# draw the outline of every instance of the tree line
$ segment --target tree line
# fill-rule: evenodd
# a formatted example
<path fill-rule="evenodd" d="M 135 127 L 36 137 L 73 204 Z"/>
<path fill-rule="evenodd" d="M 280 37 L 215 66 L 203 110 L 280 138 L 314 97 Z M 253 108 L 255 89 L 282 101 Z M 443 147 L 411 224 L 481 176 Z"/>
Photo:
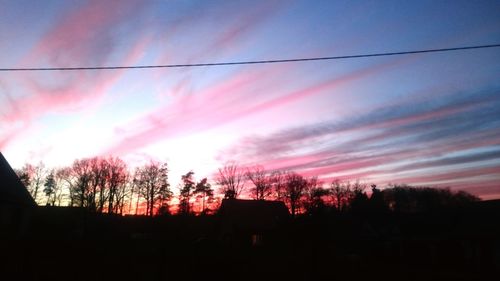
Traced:
<path fill-rule="evenodd" d="M 213 212 L 219 207 L 220 200 L 207 177 L 197 181 L 192 170 L 181 176 L 175 197 L 169 182 L 169 169 L 167 163 L 152 161 L 131 170 L 124 161 L 117 157 L 95 157 L 75 160 L 70 166 L 59 168 L 49 169 L 41 162 L 35 165 L 26 164 L 15 172 L 38 204 L 57 206 L 72 206 L 85 208 L 92 212 L 116 214 L 138 214 L 150 216 L 169 214 L 173 208 L 179 214 L 205 214 Z M 240 167 L 235 163 L 229 163 L 219 168 L 214 180 L 218 193 L 225 199 L 248 197 L 255 200 L 279 200 L 285 202 L 293 217 L 299 213 L 310 214 L 331 211 L 339 212 L 352 211 L 361 211 L 380 212 L 392 210 L 397 212 L 425 211 L 440 207 L 461 206 L 478 200 L 478 198 L 463 191 L 453 192 L 448 189 L 436 189 L 428 187 L 413 187 L 401 185 L 393 185 L 381 190 L 375 185 L 368 185 L 363 183 L 337 180 L 327 183 L 322 182 L 316 177 L 305 177 L 293 171 L 274 170 L 270 171 L 261 166 Z M 370 195 L 366 192 L 371 189 Z"/>

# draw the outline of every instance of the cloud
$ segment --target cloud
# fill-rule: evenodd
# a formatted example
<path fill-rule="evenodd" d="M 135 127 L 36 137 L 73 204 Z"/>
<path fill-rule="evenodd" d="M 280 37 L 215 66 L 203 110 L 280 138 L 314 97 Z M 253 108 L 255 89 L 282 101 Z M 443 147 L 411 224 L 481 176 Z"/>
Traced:
<path fill-rule="evenodd" d="M 439 137 L 439 134 L 443 137 L 459 132 L 480 130 L 483 123 L 498 126 L 498 121 L 496 117 L 500 111 L 497 106 L 500 93 L 496 91 L 465 95 L 453 94 L 430 99 L 417 103 L 413 99 L 388 107 L 373 110 L 367 113 L 358 114 L 345 120 L 319 123 L 301 127 L 282 130 L 266 138 L 255 139 L 253 151 L 257 154 L 279 153 L 274 146 L 271 152 L 266 150 L 267 143 L 278 143 L 285 144 L 282 148 L 287 149 L 291 143 L 315 139 L 333 134 L 342 134 L 346 133 L 355 134 L 360 133 L 361 137 L 344 144 L 350 147 L 364 145 L 372 145 L 385 138 L 389 140 L 398 140 L 393 136 L 404 136 L 415 135 L 423 141 Z M 250 139 L 245 141 L 249 143 Z"/>
<path fill-rule="evenodd" d="M 41 38 L 21 61 L 19 66 L 25 66 L 32 67 L 38 65 L 45 66 L 72 67 L 86 65 L 101 65 L 109 56 L 115 48 L 116 39 L 113 33 L 119 25 L 130 19 L 129 16 L 140 11 L 141 6 L 139 1 L 101 1 L 93 0 L 87 2 L 81 6 L 76 7 L 55 20 L 52 26 Z"/>
<path fill-rule="evenodd" d="M 118 56 L 112 52 L 119 50 L 117 39 L 113 37 L 113 33 L 124 23 L 132 12 L 139 12 L 138 2 L 130 1 L 123 3 L 119 1 L 89 1 L 83 7 L 79 7 L 65 14 L 53 23 L 51 27 L 32 48 L 19 64 L 20 68 L 25 66 L 32 67 L 40 66 L 47 67 L 63 67 L 103 65 L 113 57 L 126 65 L 136 63 L 141 57 L 148 45 L 150 40 L 149 36 L 132 36 L 130 47 L 120 48 L 121 52 Z M 16 136 L 20 132 L 19 127 L 24 131 L 30 129 L 33 122 L 48 114 L 68 114 L 77 111 L 91 111 L 93 107 L 98 107 L 115 83 L 124 75 L 125 69 L 116 71 L 77 71 L 29 72 L 17 74 L 10 74 L 1 81 L 8 101 L 0 117 L 0 122 L 4 124 L 18 124 L 13 128 L 7 128 L 4 135 L 0 136 L 0 148 L 4 149 Z"/>
<path fill-rule="evenodd" d="M 497 148 L 500 144 L 500 101 L 498 88 L 493 90 L 471 93 L 454 93 L 447 95 L 438 95 L 433 98 L 421 99 L 410 98 L 390 106 L 364 113 L 355 113 L 353 117 L 343 120 L 324 122 L 282 130 L 267 136 L 246 137 L 236 144 L 219 155 L 220 160 L 224 160 L 226 155 L 231 155 L 232 159 L 237 159 L 244 165 L 260 164 L 269 169 L 289 169 L 298 171 L 305 175 L 319 175 L 326 179 L 337 177 L 354 179 L 363 178 L 388 181 L 393 180 L 409 183 L 438 183 L 445 180 L 450 181 L 491 174 L 500 171 L 500 153 Z M 418 171 L 425 168 L 425 172 Z"/>
<path fill-rule="evenodd" d="M 290 82 L 293 66 L 280 64 L 260 68 L 247 68 L 234 72 L 208 87 L 192 93 L 178 96 L 174 95 L 172 100 L 132 122 L 115 130 L 123 133 L 117 136 L 118 140 L 115 145 L 107 149 L 102 153 L 123 154 L 167 138 L 171 138 L 192 132 L 197 132 L 210 129 L 239 120 L 243 118 L 282 107 L 291 104 L 300 102 L 306 99 L 330 92 L 334 93 L 338 87 L 377 73 L 382 70 L 400 63 L 400 60 L 392 60 L 360 69 L 294 90 L 283 91 L 281 84 Z"/>
<path fill-rule="evenodd" d="M 161 45 L 166 45 L 164 52 L 158 59 L 158 63 L 162 64 L 171 63 L 188 63 L 213 62 L 214 57 L 220 56 L 229 57 L 234 54 L 243 49 L 246 41 L 251 41 L 253 34 L 270 19 L 285 7 L 285 2 L 273 0 L 269 1 L 257 2 L 250 6 L 241 7 L 240 3 L 231 3 L 227 5 L 220 5 L 215 8 L 209 6 L 196 9 L 190 9 L 179 17 L 169 22 L 166 29 L 158 39 L 162 41 Z M 197 38 L 204 43 L 193 45 L 191 41 L 173 40 L 174 38 L 185 37 L 185 34 L 189 34 L 193 37 Z M 182 72 L 188 72 L 188 69 L 181 69 Z M 244 13 L 240 13 L 242 9 L 246 9 Z M 181 48 L 185 45 L 186 48 Z M 171 45 L 173 49 L 169 48 Z"/>
<path fill-rule="evenodd" d="M 250 72 L 245 74 L 239 74 L 214 84 L 203 90 L 195 94 L 175 96 L 175 99 L 130 123 L 116 130 L 122 132 L 120 141 L 112 147 L 108 148 L 105 153 L 120 154 L 131 151 L 155 142 L 166 137 L 173 137 L 205 128 L 214 126 L 215 124 L 223 122 L 224 116 L 234 114 L 239 110 L 234 103 L 235 99 L 242 96 L 252 90 L 253 82 L 263 77 L 264 72 Z"/>

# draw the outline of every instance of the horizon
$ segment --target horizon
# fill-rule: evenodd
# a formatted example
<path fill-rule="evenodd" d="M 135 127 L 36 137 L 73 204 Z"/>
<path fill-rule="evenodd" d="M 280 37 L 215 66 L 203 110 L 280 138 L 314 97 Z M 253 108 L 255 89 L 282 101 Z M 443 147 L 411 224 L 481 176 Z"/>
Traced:
<path fill-rule="evenodd" d="M 268 170 L 292 170 L 307 177 L 316 176 L 327 183 L 335 178 L 357 180 L 382 187 L 390 183 L 464 190 L 483 199 L 500 199 L 500 48 L 448 52 L 342 60 L 190 68 L 3 72 L 0 81 L 0 150 L 13 168 L 42 161 L 49 167 L 69 166 L 77 159 L 99 156 L 118 156 L 134 168 L 152 159 L 168 163 L 171 187 L 176 191 L 182 175 L 192 170 L 197 180 L 214 175 L 229 160 L 243 167 L 261 165 Z M 401 3 L 397 2 L 356 4 L 340 2 L 280 1 L 192 2 L 92 1 L 0 2 L 0 68 L 87 67 L 182 64 L 289 59 L 407 51 L 500 43 L 500 3 L 468 1 Z"/>

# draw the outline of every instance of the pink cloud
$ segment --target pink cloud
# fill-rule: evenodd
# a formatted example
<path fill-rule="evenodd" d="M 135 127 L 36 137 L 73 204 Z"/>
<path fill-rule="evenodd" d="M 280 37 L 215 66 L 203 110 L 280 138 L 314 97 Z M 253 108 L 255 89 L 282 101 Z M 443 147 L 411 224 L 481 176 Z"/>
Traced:
<path fill-rule="evenodd" d="M 126 70 L 116 70 L 116 71 L 100 73 L 83 72 L 79 72 L 68 74 L 57 74 L 58 78 L 69 77 L 64 83 L 56 87 L 52 87 L 44 85 L 37 80 L 28 78 L 24 79 L 25 85 L 31 94 L 18 98 L 12 98 L 11 105 L 12 110 L 11 114 L 4 115 L 3 119 L 7 121 L 23 120 L 28 121 L 33 120 L 47 113 L 62 112 L 71 112 L 77 109 L 84 109 L 88 110 L 90 106 L 97 103 L 107 94 L 110 89 L 124 74 Z M 138 41 L 135 45 L 123 59 L 123 63 L 130 64 L 138 61 L 147 45 L 148 38 Z"/>
<path fill-rule="evenodd" d="M 461 169 L 453 171 L 448 171 L 439 173 L 421 175 L 411 176 L 397 176 L 393 177 L 393 181 L 398 182 L 412 183 L 421 182 L 431 183 L 433 182 L 449 180 L 464 179 L 477 176 L 485 175 L 500 174 L 500 166 L 495 166 L 493 167 L 470 167 L 466 169 Z"/>
<path fill-rule="evenodd" d="M 257 164 L 263 166 L 267 170 L 282 170 L 280 169 L 286 170 L 291 169 L 296 166 L 303 166 L 323 159 L 324 154 L 318 153 L 319 154 L 308 155 L 292 156 L 270 159 L 266 161 L 259 161 L 254 163 L 253 165 Z M 244 164 L 250 166 L 253 164 Z"/>
<path fill-rule="evenodd" d="M 284 1 L 264 1 L 266 2 L 257 3 L 250 9 L 238 16 L 235 24 L 228 25 L 228 28 L 220 33 L 221 35 L 205 50 L 212 53 L 219 52 L 221 49 L 234 51 L 238 50 L 234 47 L 237 45 L 241 45 L 241 42 L 260 26 L 264 24 L 268 19 L 282 8 L 283 8 Z"/>
<path fill-rule="evenodd" d="M 77 7 L 63 16 L 53 24 L 52 28 L 46 32 L 46 33 L 21 61 L 18 65 L 32 67 L 38 63 L 49 63 L 54 66 L 64 66 L 68 67 L 85 65 L 103 62 L 112 50 L 112 46 L 101 45 L 104 43 L 111 45 L 113 42 L 110 34 L 113 28 L 122 21 L 126 20 L 130 13 L 139 11 L 140 6 L 138 1 L 104 1 L 92 0 L 87 2 L 83 7 Z"/>
<path fill-rule="evenodd" d="M 375 110 L 351 121 L 315 124 L 281 131 L 266 137 L 246 137 L 239 143 L 221 153 L 218 158 L 222 160 L 224 155 L 230 155 L 244 165 L 251 164 L 259 164 L 271 169 L 294 170 L 306 176 L 317 176 L 327 181 L 336 178 L 347 180 L 375 180 L 375 184 L 385 184 L 393 181 L 411 184 L 427 184 L 441 186 L 443 182 L 456 183 L 456 188 L 467 188 L 479 182 L 478 177 L 485 178 L 480 182 L 486 185 L 495 184 L 489 177 L 500 172 L 499 167 L 480 167 L 487 162 L 498 158 L 499 151 L 488 152 L 494 146 L 500 145 L 500 135 L 495 127 L 484 126 L 497 119 L 495 110 L 496 96 L 495 91 L 455 97 L 442 105 L 442 100 L 430 99 L 433 103 L 423 100 L 417 103 L 411 98 L 389 107 L 385 111 Z M 296 154 L 302 148 L 308 148 L 309 152 Z M 463 183 L 469 177 L 475 177 L 468 185 Z M 328 143 L 328 137 L 337 141 Z M 399 110 L 399 108 L 412 108 L 412 110 Z M 317 145 L 322 148 L 313 149 Z M 348 139 L 343 138 L 348 135 Z"/>
<path fill-rule="evenodd" d="M 262 77 L 263 73 L 258 73 L 254 72 L 246 74 L 239 74 L 227 80 L 222 81 L 194 95 L 185 95 L 179 96 L 171 102 L 165 105 L 127 125 L 126 129 L 121 129 L 118 131 L 126 131 L 124 138 L 115 146 L 107 150 L 106 153 L 119 154 L 128 152 L 156 141 L 166 136 L 172 137 L 179 134 L 203 128 L 205 126 L 213 126 L 215 120 L 220 119 L 220 115 L 219 110 L 228 110 L 226 105 L 231 103 L 231 96 L 238 96 L 250 86 L 253 81 Z"/>
<path fill-rule="evenodd" d="M 130 13 L 139 11 L 139 2 L 129 1 L 127 3 L 118 1 L 89 1 L 84 6 L 71 11 L 57 20 L 41 39 L 21 61 L 18 66 L 82 66 L 101 65 L 107 61 L 115 47 L 111 34 L 114 28 L 122 22 L 127 20 Z M 122 69 L 109 71 L 32 72 L 13 75 L 10 81 L 12 94 L 7 95 L 8 101 L 6 112 L 0 117 L 0 121 L 6 123 L 18 123 L 22 122 L 23 130 L 29 130 L 33 121 L 49 113 L 71 113 L 81 110 L 90 111 L 100 105 L 107 93 L 123 75 L 127 71 Z M 144 53 L 151 41 L 151 37 L 143 36 L 133 41 L 130 48 L 124 48 L 121 56 L 114 56 L 120 60 L 120 64 L 129 65 L 137 63 Z M 17 132 L 9 129 L 8 138 L 3 138 L 1 147 L 5 148 L 8 142 L 14 138 Z"/>
<path fill-rule="evenodd" d="M 167 49 L 158 61 L 160 64 L 171 63 L 183 63 L 214 62 L 212 61 L 207 61 L 223 51 L 225 58 L 235 53 L 244 47 L 242 42 L 250 38 L 252 34 L 258 27 L 262 25 L 283 7 L 284 1 L 271 1 L 257 2 L 243 13 L 240 13 L 236 16 L 229 16 L 235 11 L 224 9 L 222 5 L 215 14 L 209 13 L 198 13 L 195 8 L 187 14 L 170 24 L 162 36 L 166 41 L 173 37 L 174 34 L 180 34 L 187 31 L 186 29 L 198 25 L 203 25 L 207 22 L 215 21 L 224 23 L 222 29 L 215 30 L 207 36 L 201 35 L 207 37 L 204 43 L 193 54 L 187 54 L 180 48 L 175 49 L 175 58 L 184 57 L 183 61 L 177 61 L 173 62 L 174 52 Z M 188 72 L 187 68 L 179 71 Z"/>
<path fill-rule="evenodd" d="M 397 64 L 401 61 L 391 61 L 363 69 L 288 93 L 273 96 L 273 92 L 279 93 L 279 80 L 290 66 L 282 64 L 262 69 L 254 68 L 243 73 L 239 73 L 208 88 L 192 95 L 185 95 L 178 97 L 168 104 L 150 113 L 127 125 L 129 129 L 127 134 L 114 146 L 107 149 L 104 153 L 113 153 L 122 154 L 155 142 L 165 137 L 172 137 L 190 132 L 212 128 L 224 124 L 252 115 L 292 103 L 298 102 L 308 97 L 335 90 L 339 86 L 376 73 L 381 70 Z"/>
<path fill-rule="evenodd" d="M 318 176 L 323 177 L 332 173 L 340 175 L 346 179 L 359 179 L 376 176 L 382 176 L 393 179 L 395 174 L 398 172 L 426 167 L 424 160 L 422 167 L 417 166 L 413 168 L 409 167 L 406 168 L 404 162 L 410 160 L 414 163 L 419 163 L 420 159 L 424 159 L 438 155 L 447 153 L 500 144 L 500 139 L 495 140 L 483 137 L 482 141 L 475 141 L 481 139 L 481 133 L 468 142 L 466 143 L 453 143 L 435 146 L 424 150 L 414 149 L 405 149 L 385 152 L 381 151 L 374 155 L 354 156 L 350 152 L 334 151 L 326 151 L 309 154 L 267 159 L 268 155 L 261 155 L 261 159 L 257 159 L 252 163 L 258 163 L 269 169 L 295 170 L 306 176 Z M 390 164 L 397 165 L 393 168 L 386 168 L 382 169 L 377 167 L 384 164 Z M 406 183 L 418 182 L 413 177 L 411 182 L 403 181 Z M 369 169 L 362 172 L 358 171 L 362 169 Z M 334 162 L 327 160 L 335 160 Z"/>

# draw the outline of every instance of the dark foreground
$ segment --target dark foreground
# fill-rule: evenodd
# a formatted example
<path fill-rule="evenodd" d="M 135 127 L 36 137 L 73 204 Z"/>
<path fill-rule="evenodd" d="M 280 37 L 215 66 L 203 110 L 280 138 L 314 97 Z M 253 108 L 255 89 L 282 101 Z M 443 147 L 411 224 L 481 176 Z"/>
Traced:
<path fill-rule="evenodd" d="M 217 216 L 122 217 L 90 214 L 78 209 L 54 208 L 40 208 L 29 214 L 30 218 L 22 225 L 12 221 L 13 230 L 3 229 L 0 242 L 2 280 L 217 280 L 221 279 L 236 280 L 484 280 L 500 277 L 500 215 L 498 206 L 479 205 L 459 211 L 444 211 L 415 214 L 357 214 L 321 213 L 282 221 L 275 228 L 259 231 L 227 224 Z"/>

